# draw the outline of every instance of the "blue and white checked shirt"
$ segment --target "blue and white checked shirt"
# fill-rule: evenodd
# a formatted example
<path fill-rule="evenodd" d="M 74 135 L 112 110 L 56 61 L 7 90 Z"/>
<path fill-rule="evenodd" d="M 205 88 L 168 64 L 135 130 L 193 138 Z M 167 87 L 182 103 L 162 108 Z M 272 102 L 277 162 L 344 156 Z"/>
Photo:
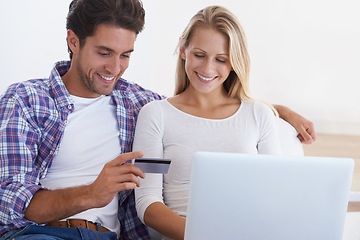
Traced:
<path fill-rule="evenodd" d="M 45 177 L 59 148 L 69 114 L 73 111 L 74 106 L 67 90 L 60 77 L 68 71 L 71 62 L 57 62 L 48 79 L 36 79 L 11 85 L 8 89 L 0 98 L 0 181 L 1 185 L 0 198 L 0 236 L 8 231 L 34 223 L 24 219 L 24 212 L 35 192 L 43 187 L 39 183 L 39 179 Z M 133 136 L 138 113 L 142 106 L 155 99 L 161 99 L 160 95 L 144 89 L 138 85 L 120 79 L 116 85 L 111 95 L 116 105 L 116 115 L 119 123 L 121 148 L 122 153 L 131 151 Z M 147 232 L 144 226 L 138 219 L 135 208 L 133 191 L 124 191 L 120 193 L 118 216 L 121 224 L 121 239 L 148 239 Z"/>

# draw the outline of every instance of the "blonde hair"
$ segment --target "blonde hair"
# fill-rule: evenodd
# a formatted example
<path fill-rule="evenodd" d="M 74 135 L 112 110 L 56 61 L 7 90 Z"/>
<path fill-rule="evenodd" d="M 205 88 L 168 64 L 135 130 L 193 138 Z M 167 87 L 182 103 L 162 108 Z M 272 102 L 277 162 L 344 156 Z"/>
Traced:
<path fill-rule="evenodd" d="M 224 87 L 230 97 L 237 98 L 244 100 L 253 100 L 250 96 L 249 85 L 250 60 L 247 48 L 247 43 L 245 34 L 243 29 L 235 15 L 225 8 L 220 6 L 210 6 L 201 10 L 195 15 L 191 19 L 188 25 L 179 39 L 178 50 L 183 47 L 187 47 L 194 31 L 200 27 L 214 29 L 226 35 L 229 40 L 229 58 L 233 71 L 231 71 L 227 79 L 224 83 Z M 185 60 L 181 58 L 179 53 L 176 72 L 176 78 L 175 95 L 176 95 L 184 91 L 189 85 L 189 80 L 185 71 Z"/>
<path fill-rule="evenodd" d="M 255 100 L 251 97 L 249 85 L 250 60 L 245 32 L 236 16 L 225 7 L 214 5 L 203 9 L 193 16 L 179 39 L 177 49 L 180 53 L 180 49 L 188 46 L 194 31 L 198 28 L 208 28 L 216 30 L 226 35 L 229 42 L 229 58 L 233 70 L 230 73 L 223 85 L 229 97 L 236 98 L 245 101 L 250 101 Z M 184 91 L 190 83 L 185 70 L 185 61 L 179 53 L 177 64 L 176 73 L 175 95 L 179 94 Z M 277 117 L 278 114 L 274 107 L 267 103 Z"/>

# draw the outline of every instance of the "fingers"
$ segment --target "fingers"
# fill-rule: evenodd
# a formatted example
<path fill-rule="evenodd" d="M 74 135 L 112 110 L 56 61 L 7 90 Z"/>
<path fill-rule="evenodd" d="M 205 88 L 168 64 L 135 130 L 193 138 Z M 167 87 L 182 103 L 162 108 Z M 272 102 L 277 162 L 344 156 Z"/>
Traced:
<path fill-rule="evenodd" d="M 140 186 L 140 182 L 139 177 L 130 170 L 131 171 L 126 171 L 130 173 L 120 174 L 113 176 L 109 177 L 109 180 L 108 180 L 106 185 L 110 188 L 114 188 L 115 190 L 115 192 L 117 192 L 125 190 L 133 189 Z"/>
<path fill-rule="evenodd" d="M 305 140 L 300 133 L 297 135 L 297 136 L 301 143 L 305 143 Z"/>
<path fill-rule="evenodd" d="M 97 208 L 99 207 L 103 207 L 110 203 L 119 192 L 126 190 L 132 190 L 140 185 L 139 178 L 132 174 L 131 173 L 127 174 L 106 176 L 106 172 L 105 174 L 100 174 L 98 178 L 89 186 L 90 195 L 89 199 L 93 201 L 92 205 Z"/>
<path fill-rule="evenodd" d="M 138 167 L 130 163 L 122 164 L 135 158 L 142 157 L 142 152 L 131 152 L 129 153 L 122 154 L 105 165 L 96 179 L 90 186 L 91 195 L 94 196 L 95 206 L 100 207 L 107 205 L 114 197 L 118 192 L 126 190 L 131 190 L 140 185 L 140 181 L 139 177 L 144 179 L 145 175 L 144 172 Z"/>
<path fill-rule="evenodd" d="M 103 185 L 107 185 L 109 193 L 110 192 L 118 192 L 126 190 L 131 190 L 135 188 L 140 186 L 140 181 L 139 177 L 144 179 L 145 175 L 142 170 L 138 167 L 130 163 L 122 165 L 113 167 L 104 167 L 103 171 L 104 173 L 104 178 L 106 179 Z"/>
<path fill-rule="evenodd" d="M 280 105 L 276 105 L 274 106 L 279 113 L 280 117 L 287 121 L 289 123 L 296 129 L 298 133 L 298 137 L 301 142 L 305 144 L 309 144 L 313 143 L 316 139 L 314 124 L 310 121 L 295 112 L 288 108 Z"/>
<path fill-rule="evenodd" d="M 316 140 L 316 136 L 314 126 L 312 122 L 310 122 L 306 128 L 302 126 L 299 130 L 298 138 L 300 139 L 301 143 L 307 144 L 311 144 Z"/>
<path fill-rule="evenodd" d="M 138 167 L 130 163 L 129 163 L 122 165 L 118 167 L 117 166 L 116 173 L 117 175 L 122 176 L 126 176 L 131 175 L 135 177 L 130 179 L 131 180 L 135 180 L 140 184 L 138 177 L 143 178 L 145 177 L 145 173 Z M 125 181 L 124 179 L 123 181 Z"/>
<path fill-rule="evenodd" d="M 301 138 L 299 138 L 301 142 L 307 144 L 311 144 L 313 141 L 311 135 L 307 133 L 309 132 L 306 131 L 306 129 L 302 128 L 301 129 L 299 132 L 299 136 L 300 134 Z"/>
<path fill-rule="evenodd" d="M 143 156 L 143 152 L 128 152 L 130 153 L 125 153 L 120 155 L 116 158 L 108 163 L 104 166 L 103 171 L 105 176 L 128 176 L 129 174 L 133 175 L 135 180 L 138 186 L 139 184 L 137 176 L 138 177 L 144 178 L 145 176 L 144 172 L 138 167 L 130 163 L 123 164 L 126 162 L 131 160 L 135 158 L 139 158 Z M 121 177 L 120 180 L 121 181 L 125 182 L 127 180 L 121 180 Z"/>
<path fill-rule="evenodd" d="M 309 128 L 308 126 L 307 131 L 310 135 L 314 142 L 316 140 L 316 136 L 314 124 L 312 122 L 310 123 L 309 124 Z"/>
<path fill-rule="evenodd" d="M 120 155 L 113 160 L 108 163 L 109 165 L 114 166 L 118 166 L 124 164 L 126 162 L 136 158 L 141 158 L 143 155 L 144 154 L 140 151 L 135 151 L 137 152 L 132 152 L 124 153 Z"/>
<path fill-rule="evenodd" d="M 138 167 L 130 163 L 123 164 L 135 158 L 139 158 L 143 156 L 143 152 L 137 151 L 139 152 L 131 152 L 122 154 L 106 164 L 98 177 L 100 179 L 107 179 L 108 182 L 113 184 L 124 183 L 131 183 L 132 188 L 135 188 L 136 186 L 140 186 L 140 182 L 138 177 L 144 178 L 145 176 L 144 172 Z M 128 185 L 130 184 L 125 184 Z"/>

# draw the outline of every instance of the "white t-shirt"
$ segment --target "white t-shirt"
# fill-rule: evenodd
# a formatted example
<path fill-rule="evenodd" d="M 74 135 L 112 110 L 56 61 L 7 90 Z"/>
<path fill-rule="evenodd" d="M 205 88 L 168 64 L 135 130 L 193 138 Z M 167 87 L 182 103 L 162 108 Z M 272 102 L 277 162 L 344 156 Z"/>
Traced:
<path fill-rule="evenodd" d="M 144 157 L 153 157 L 168 158 L 172 160 L 168 174 L 146 174 L 145 179 L 141 179 L 141 187 L 135 189 L 136 205 L 139 218 L 143 221 L 144 212 L 149 205 L 155 202 L 162 202 L 180 216 L 186 216 L 191 168 L 192 154 L 197 151 L 227 152 L 257 154 L 280 154 L 281 150 L 278 131 L 275 116 L 269 107 L 262 103 L 255 101 L 247 102 L 243 101 L 236 113 L 227 118 L 218 120 L 201 118 L 183 112 L 173 106 L 166 100 L 152 102 L 144 106 L 139 114 L 134 138 L 133 151 L 139 150 L 144 152 Z"/>
<path fill-rule="evenodd" d="M 105 164 L 120 155 L 121 151 L 119 133 L 119 129 L 116 117 L 115 106 L 110 96 L 102 96 L 90 99 L 71 96 L 74 102 L 74 111 L 69 115 L 67 124 L 59 150 L 45 178 L 40 180 L 40 183 L 47 188 L 52 190 L 91 184 L 97 177 Z M 118 212 L 118 194 L 108 205 L 102 208 L 96 208 L 85 211 L 75 215 L 69 218 L 78 218 L 100 223 L 107 228 L 115 232 L 119 235 L 120 231 L 120 223 L 117 216 Z"/>

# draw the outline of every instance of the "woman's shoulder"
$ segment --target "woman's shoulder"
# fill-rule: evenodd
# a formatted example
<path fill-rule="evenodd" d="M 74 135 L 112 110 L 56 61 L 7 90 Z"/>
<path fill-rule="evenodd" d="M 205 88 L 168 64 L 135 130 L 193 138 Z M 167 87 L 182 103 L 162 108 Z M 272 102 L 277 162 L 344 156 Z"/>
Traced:
<path fill-rule="evenodd" d="M 247 116 L 253 116 L 254 118 L 259 120 L 264 119 L 271 119 L 276 116 L 276 115 L 273 110 L 271 105 L 265 102 L 264 102 L 257 100 L 253 100 L 249 101 L 244 101 L 241 103 L 241 107 L 240 114 Z"/>
<path fill-rule="evenodd" d="M 168 101 L 165 99 L 161 99 L 163 100 L 154 100 L 144 105 L 140 111 L 141 114 L 145 114 L 147 115 L 157 113 L 159 113 L 159 111 L 163 111 L 162 110 L 167 103 L 166 101 Z"/>
<path fill-rule="evenodd" d="M 252 100 L 250 101 L 243 101 L 242 104 L 243 105 L 242 108 L 247 111 L 250 111 L 257 115 L 274 115 L 274 113 L 271 105 L 265 102 L 258 100 Z"/>
<path fill-rule="evenodd" d="M 154 100 L 148 103 L 143 106 L 142 110 L 145 109 L 155 109 L 161 107 L 165 105 L 167 100 L 165 99 L 161 99 L 163 100 Z"/>

